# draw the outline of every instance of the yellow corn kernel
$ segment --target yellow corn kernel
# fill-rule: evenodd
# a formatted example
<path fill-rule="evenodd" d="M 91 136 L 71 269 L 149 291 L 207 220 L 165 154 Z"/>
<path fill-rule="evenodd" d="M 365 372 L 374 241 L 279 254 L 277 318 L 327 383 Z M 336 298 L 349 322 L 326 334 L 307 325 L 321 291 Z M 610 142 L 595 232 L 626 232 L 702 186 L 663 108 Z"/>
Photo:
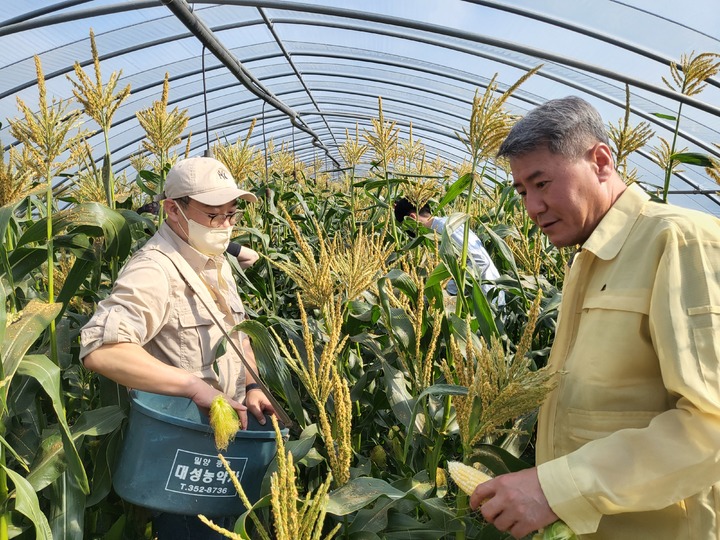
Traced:
<path fill-rule="evenodd" d="M 230 442 L 240 428 L 240 422 L 236 411 L 227 401 L 222 394 L 218 394 L 211 403 L 209 414 L 210 425 L 213 428 L 216 448 L 220 451 L 226 450 Z"/>
<path fill-rule="evenodd" d="M 452 479 L 465 494 L 471 495 L 479 484 L 483 483 L 493 478 L 473 467 L 457 461 L 448 461 L 448 470 Z"/>

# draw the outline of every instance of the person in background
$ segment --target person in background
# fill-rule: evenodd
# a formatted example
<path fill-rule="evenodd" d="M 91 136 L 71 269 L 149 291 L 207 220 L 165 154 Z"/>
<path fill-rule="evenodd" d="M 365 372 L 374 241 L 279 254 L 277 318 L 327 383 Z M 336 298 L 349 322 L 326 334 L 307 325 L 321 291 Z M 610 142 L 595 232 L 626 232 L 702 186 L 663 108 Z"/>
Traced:
<path fill-rule="evenodd" d="M 274 413 L 272 405 L 232 347 L 227 346 L 224 353 L 219 348 L 224 333 L 208 316 L 206 309 L 212 310 L 227 332 L 245 319 L 245 312 L 225 253 L 238 215 L 237 200 L 256 201 L 255 195 L 239 189 L 223 163 L 211 158 L 197 157 L 178 162 L 168 173 L 164 195 L 164 209 L 168 217 L 142 248 L 138 250 L 124 266 L 109 296 L 100 302 L 94 315 L 81 331 L 81 359 L 85 366 L 129 388 L 173 396 L 187 397 L 206 411 L 215 397 L 222 393 L 238 413 L 243 427 L 247 426 L 248 411 L 264 425 L 265 415 Z M 153 517 L 153 528 L 159 540 L 193 540 L 223 538 L 194 517 L 164 513 Z M 230 336 L 252 369 L 257 373 L 253 351 L 247 335 L 234 331 Z M 198 299 L 206 295 L 215 304 L 205 307 Z M 191 287 L 193 281 L 199 290 L 196 296 Z"/>
<path fill-rule="evenodd" d="M 548 364 L 558 375 L 558 386 L 549 394 L 539 413 L 535 467 L 499 476 L 477 487 L 469 503 L 499 529 L 519 538 L 560 518 L 583 540 L 718 540 L 720 530 L 720 220 L 708 214 L 652 201 L 638 185 L 627 186 L 616 170 L 602 117 L 591 105 L 575 96 L 550 101 L 531 111 L 513 127 L 498 153 L 509 160 L 515 187 L 529 216 L 557 247 L 580 246 L 566 274 L 557 330 Z"/>
<path fill-rule="evenodd" d="M 405 197 L 397 198 L 394 205 L 394 214 L 397 222 L 402 223 L 408 217 L 416 221 L 425 227 L 437 231 L 439 235 L 445 230 L 448 218 L 433 216 L 427 203 L 418 209 Z M 468 240 L 468 265 L 473 265 L 478 269 L 483 281 L 494 281 L 500 277 L 499 273 L 483 244 L 475 233 L 470 229 Z M 458 248 L 462 248 L 464 237 L 464 224 L 454 230 L 451 235 L 452 240 Z M 457 284 L 451 279 L 445 287 L 449 295 L 457 295 L 458 291 Z M 494 287 L 492 283 L 484 283 L 481 288 L 487 295 Z M 501 306 L 504 302 L 504 295 L 501 291 L 497 293 L 497 304 Z"/>
<path fill-rule="evenodd" d="M 231 241 L 226 249 L 226 253 L 236 258 L 240 267 L 244 270 L 254 265 L 259 259 L 259 254 L 254 250 L 246 246 L 243 246 L 236 242 Z M 147 213 L 154 215 L 158 215 L 159 209 L 159 203 L 154 201 L 139 207 L 136 211 L 138 214 Z"/>
<path fill-rule="evenodd" d="M 248 247 L 242 245 L 236 242 L 230 242 L 225 252 L 236 258 L 240 266 L 243 270 L 248 268 L 255 264 L 259 259 L 259 254 L 254 250 Z"/>

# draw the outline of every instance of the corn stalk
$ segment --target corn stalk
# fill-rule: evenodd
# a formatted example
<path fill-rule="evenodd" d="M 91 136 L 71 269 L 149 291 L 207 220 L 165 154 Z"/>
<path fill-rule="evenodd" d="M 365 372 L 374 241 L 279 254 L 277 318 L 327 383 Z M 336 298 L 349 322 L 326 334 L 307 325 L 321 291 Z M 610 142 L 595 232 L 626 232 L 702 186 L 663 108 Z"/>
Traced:
<path fill-rule="evenodd" d="M 62 155 L 82 139 L 84 135 L 80 132 L 71 137 L 70 132 L 79 126 L 79 114 L 78 110 L 68 111 L 70 102 L 59 103 L 54 99 L 48 106 L 44 74 L 39 57 L 35 55 L 35 62 L 39 94 L 39 112 L 33 112 L 21 98 L 17 98 L 18 108 L 24 118 L 10 121 L 12 135 L 27 149 L 28 160 L 26 164 L 38 177 L 44 179 L 46 184 L 47 247 L 48 280 L 47 303 L 54 303 L 54 281 L 53 277 L 54 261 L 53 236 L 53 179 L 66 168 L 70 158 L 61 159 Z M 54 362 L 58 363 L 57 345 L 55 321 L 50 323 L 51 341 L 51 357 Z"/>
<path fill-rule="evenodd" d="M 497 98 L 493 96 L 497 92 L 496 73 L 488 84 L 482 97 L 477 90 L 473 100 L 469 129 L 463 128 L 463 134 L 457 134 L 458 138 L 464 143 L 471 157 L 472 169 L 466 204 L 466 214 L 470 215 L 471 205 L 478 176 L 477 172 L 480 162 L 494 156 L 511 129 L 514 117 L 504 109 L 505 102 L 522 84 L 539 70 L 542 66 L 537 66 L 526 73 Z M 460 279 L 458 283 L 458 301 L 456 307 L 456 313 L 459 317 L 463 310 L 467 308 L 467 301 L 464 294 L 465 277 L 467 270 L 467 261 L 469 237 L 469 223 L 465 225 L 460 261 Z M 480 177 L 484 175 L 485 164 Z"/>
<path fill-rule="evenodd" d="M 681 55 L 681 66 L 673 62 L 670 67 L 671 71 L 672 81 L 662 77 L 663 81 L 671 90 L 675 90 L 686 96 L 693 96 L 702 92 L 706 86 L 706 80 L 720 73 L 720 54 L 714 53 L 702 53 L 696 56 L 694 52 L 689 55 Z M 681 118 L 683 103 L 679 102 L 677 113 L 674 118 L 675 122 L 672 141 L 669 145 L 663 140 L 665 151 L 661 153 L 665 158 L 658 163 L 665 169 L 662 200 L 667 203 L 671 177 L 676 168 L 678 163 L 685 163 L 709 167 L 713 167 L 713 161 L 706 156 L 695 154 L 689 154 L 682 151 L 678 152 L 676 148 Z"/>

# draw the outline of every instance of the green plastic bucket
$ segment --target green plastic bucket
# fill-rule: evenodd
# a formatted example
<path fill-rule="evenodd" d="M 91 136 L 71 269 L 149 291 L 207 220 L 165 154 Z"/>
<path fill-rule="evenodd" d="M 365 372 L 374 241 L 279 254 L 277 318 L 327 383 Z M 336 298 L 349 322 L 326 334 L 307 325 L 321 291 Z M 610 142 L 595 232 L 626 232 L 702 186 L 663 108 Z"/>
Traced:
<path fill-rule="evenodd" d="M 217 455 L 213 433 L 207 418 L 190 399 L 168 396 L 133 390 L 130 394 L 130 414 L 121 452 L 113 476 L 113 485 L 118 495 L 126 501 L 151 509 L 178 514 L 203 514 L 211 516 L 239 515 L 245 511 L 230 477 Z M 248 415 L 248 430 L 240 431 L 223 454 L 238 478 L 243 489 L 252 503 L 259 499 L 263 477 L 276 452 L 275 434 L 269 419 L 264 427 L 258 423 L 252 415 Z"/>

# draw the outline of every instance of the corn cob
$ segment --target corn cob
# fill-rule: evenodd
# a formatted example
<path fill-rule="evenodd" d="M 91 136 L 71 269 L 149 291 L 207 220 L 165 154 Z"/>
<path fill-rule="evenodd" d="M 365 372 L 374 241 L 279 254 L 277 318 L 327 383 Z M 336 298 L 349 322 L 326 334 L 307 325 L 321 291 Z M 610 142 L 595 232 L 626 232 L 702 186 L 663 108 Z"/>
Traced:
<path fill-rule="evenodd" d="M 491 479 L 491 477 L 475 468 L 457 461 L 448 461 L 448 470 L 452 479 L 465 494 L 471 495 L 479 484 L 483 483 Z"/>
<path fill-rule="evenodd" d="M 462 491 L 471 496 L 477 486 L 491 479 L 491 477 L 479 470 L 471 466 L 455 461 L 448 461 L 448 469 L 451 477 Z M 533 536 L 533 540 L 577 540 L 577 537 L 571 529 L 562 520 L 558 520 L 540 531 Z"/>
<path fill-rule="evenodd" d="M 540 531 L 534 535 L 532 540 L 578 540 L 578 539 L 574 532 L 562 520 L 558 520 Z"/>
<path fill-rule="evenodd" d="M 230 442 L 241 427 L 239 419 L 236 411 L 227 401 L 222 394 L 218 394 L 211 403 L 209 414 L 210 424 L 214 432 L 215 444 L 217 449 L 220 451 L 226 450 Z"/>

